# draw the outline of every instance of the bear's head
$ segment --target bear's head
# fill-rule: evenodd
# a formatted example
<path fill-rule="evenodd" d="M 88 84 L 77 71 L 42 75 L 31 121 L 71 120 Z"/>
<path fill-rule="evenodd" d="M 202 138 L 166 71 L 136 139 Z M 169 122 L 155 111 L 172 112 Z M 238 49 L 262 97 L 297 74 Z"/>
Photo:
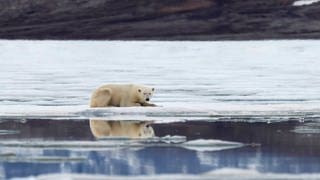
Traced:
<path fill-rule="evenodd" d="M 154 91 L 154 88 L 145 87 L 143 88 L 139 88 L 138 91 L 138 96 L 141 103 L 150 101 Z"/>

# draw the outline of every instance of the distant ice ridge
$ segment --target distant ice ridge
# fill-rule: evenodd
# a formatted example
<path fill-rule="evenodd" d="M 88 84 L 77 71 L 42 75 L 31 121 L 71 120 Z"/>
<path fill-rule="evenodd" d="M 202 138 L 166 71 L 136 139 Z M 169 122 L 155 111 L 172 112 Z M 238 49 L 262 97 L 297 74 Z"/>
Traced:
<path fill-rule="evenodd" d="M 153 121 L 153 123 L 164 123 L 190 121 L 200 120 L 209 121 L 233 121 L 268 122 L 273 122 L 293 120 L 299 121 L 312 120 L 318 120 L 320 117 L 320 107 L 316 104 L 306 104 L 304 105 L 298 104 L 278 105 L 280 104 L 266 105 L 241 105 L 219 104 L 208 104 L 202 103 L 197 105 L 195 104 L 168 104 L 164 107 L 127 107 L 89 108 L 86 106 L 59 106 L 55 107 L 29 106 L 25 107 L 15 106 L 0 106 L 0 119 L 6 120 L 50 119 L 55 120 L 86 120 L 92 119 L 99 120 L 109 120 L 126 121 L 130 120 L 137 121 Z"/>
<path fill-rule="evenodd" d="M 299 1 L 295 1 L 293 4 L 293 6 L 297 6 L 310 5 L 314 3 L 320 2 L 320 0 L 297 0 Z"/>

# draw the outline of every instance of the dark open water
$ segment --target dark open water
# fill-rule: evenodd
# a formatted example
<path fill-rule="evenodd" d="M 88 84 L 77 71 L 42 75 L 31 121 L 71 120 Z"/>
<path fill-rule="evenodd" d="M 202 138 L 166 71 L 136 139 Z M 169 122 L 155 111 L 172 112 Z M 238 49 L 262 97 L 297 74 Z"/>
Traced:
<path fill-rule="evenodd" d="M 29 120 L 21 122 L 20 120 L 3 120 L 0 124 L 1 130 L 10 130 L 0 135 L 1 155 L 0 169 L 2 169 L 4 178 L 23 177 L 35 176 L 50 173 L 72 173 L 108 175 L 149 175 L 172 174 L 201 174 L 226 168 L 235 169 L 253 170 L 261 173 L 286 174 L 293 174 L 318 173 L 320 169 L 320 152 L 319 133 L 313 131 L 319 129 L 311 122 L 295 122 L 295 121 L 272 123 L 259 122 L 255 123 L 239 122 L 205 122 L 191 121 L 186 123 L 152 124 L 156 136 L 176 135 L 185 136 L 187 141 L 198 139 L 218 139 L 226 141 L 241 142 L 244 146 L 222 149 L 214 149 L 215 145 L 200 145 L 207 147 L 203 150 L 200 146 L 192 147 L 181 146 L 176 142 L 154 143 L 146 141 L 139 146 L 130 144 L 131 139 L 123 145 L 119 142 L 127 140 L 117 140 L 118 143 L 103 146 L 95 144 L 84 146 L 79 144 L 89 144 L 89 142 L 112 142 L 112 139 L 96 140 L 90 130 L 89 121 L 51 120 Z"/>

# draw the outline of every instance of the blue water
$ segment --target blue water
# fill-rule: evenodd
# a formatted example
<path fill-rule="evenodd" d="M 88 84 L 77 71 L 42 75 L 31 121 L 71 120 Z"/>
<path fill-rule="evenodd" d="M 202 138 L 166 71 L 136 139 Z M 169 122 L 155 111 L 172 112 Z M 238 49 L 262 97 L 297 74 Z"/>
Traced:
<path fill-rule="evenodd" d="M 185 123 L 181 122 L 169 124 L 156 124 L 152 125 L 157 136 L 172 135 L 184 135 L 188 141 L 195 139 L 220 139 L 226 141 L 241 142 L 245 146 L 228 149 L 214 150 L 210 149 L 202 150 L 198 147 L 177 146 L 174 142 L 161 144 L 145 142 L 144 146 L 122 146 L 116 144 L 107 148 L 100 146 L 92 145 L 88 147 L 70 146 L 69 142 L 97 142 L 91 133 L 88 126 L 87 121 L 51 120 L 46 121 L 40 120 L 30 120 L 24 123 L 8 121 L 0 124 L 8 129 L 19 129 L 21 133 L 0 136 L 0 142 L 18 141 L 15 145 L 8 145 L 2 144 L 0 166 L 4 173 L 5 178 L 36 176 L 51 173 L 74 173 L 100 175 L 135 175 L 188 174 L 200 175 L 212 171 L 228 168 L 250 170 L 254 170 L 260 173 L 283 174 L 312 174 L 320 172 L 320 144 L 318 143 L 319 133 L 311 133 L 307 131 L 303 133 L 295 133 L 295 129 L 308 126 L 308 122 L 281 122 L 269 124 L 268 123 L 224 122 L 191 122 Z M 46 143 L 51 142 L 60 142 L 61 145 L 39 147 L 32 145 L 34 141 Z M 112 140 L 100 140 L 101 144 Z M 54 126 L 49 130 L 47 130 L 49 126 Z M 27 147 L 24 142 L 29 142 Z"/>
<path fill-rule="evenodd" d="M 88 158 L 85 162 L 46 163 L 41 163 L 31 162 L 27 163 L 19 162 L 5 162 L 1 164 L 6 173 L 6 178 L 33 176 L 48 173 L 58 173 L 65 172 L 110 175 L 143 175 L 166 174 L 197 174 L 224 168 L 231 168 L 250 169 L 252 165 L 258 165 L 257 170 L 261 172 L 276 173 L 292 173 L 296 174 L 303 173 L 316 173 L 320 171 L 319 163 L 320 159 L 317 155 L 303 158 L 290 155 L 283 155 L 285 156 L 276 155 L 271 151 L 262 153 L 257 150 L 250 148 L 243 148 L 235 150 L 227 150 L 220 152 L 205 152 L 201 153 L 180 148 L 146 148 L 139 151 L 133 152 L 129 149 L 125 149 L 114 151 L 92 151 L 78 154 L 84 155 Z M 64 150 L 47 150 L 43 152 L 45 155 L 70 154 L 70 151 Z M 127 157 L 134 157 L 139 161 L 129 163 Z M 115 155 L 122 157 L 118 159 Z M 254 161 L 258 164 L 253 164 Z"/>

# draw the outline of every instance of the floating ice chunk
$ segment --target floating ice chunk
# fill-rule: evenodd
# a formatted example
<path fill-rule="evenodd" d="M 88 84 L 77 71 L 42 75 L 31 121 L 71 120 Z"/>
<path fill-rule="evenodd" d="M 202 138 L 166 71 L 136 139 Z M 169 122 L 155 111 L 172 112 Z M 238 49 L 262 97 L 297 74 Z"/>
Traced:
<path fill-rule="evenodd" d="M 167 135 L 163 137 L 160 137 L 159 139 L 161 142 L 170 143 L 168 144 L 172 143 L 174 144 L 186 142 L 186 138 L 185 136 L 181 136 L 175 135 L 173 136 Z"/>
<path fill-rule="evenodd" d="M 233 176 L 231 175 L 240 176 L 255 176 L 259 175 L 259 172 L 254 169 L 247 169 L 231 168 L 221 168 L 223 169 L 219 169 L 207 172 L 208 173 L 204 173 L 207 175 L 211 175 L 228 176 Z"/>
<path fill-rule="evenodd" d="M 17 134 L 21 132 L 17 130 L 16 130 L 0 130 L 0 135 L 4 135 Z"/>
<path fill-rule="evenodd" d="M 293 4 L 293 6 L 298 6 L 311 5 L 311 4 L 319 2 L 320 0 L 297 0 L 299 1 L 295 1 Z"/>
<path fill-rule="evenodd" d="M 183 147 L 191 150 L 200 151 L 219 151 L 229 149 L 242 147 L 243 145 L 242 143 L 226 141 L 218 140 L 212 140 L 214 139 L 207 140 L 203 139 L 199 139 L 197 140 L 193 140 L 186 142 L 182 144 Z"/>
<path fill-rule="evenodd" d="M 162 137 L 156 137 L 144 139 L 135 139 L 121 138 L 117 137 L 111 138 L 99 139 L 99 141 L 40 141 L 12 140 L 0 141 L 0 146 L 5 147 L 15 148 L 19 148 L 24 147 L 24 148 L 59 149 L 75 149 L 79 150 L 98 149 L 109 149 L 125 147 L 137 148 L 154 147 L 181 147 L 192 150 L 199 151 L 218 151 L 227 149 L 236 148 L 243 146 L 242 143 L 226 141 L 218 140 L 206 140 L 202 139 L 187 141 L 185 136 L 166 136 Z"/>
<path fill-rule="evenodd" d="M 309 122 L 307 123 L 301 124 L 300 126 L 296 126 L 294 130 L 291 131 L 295 133 L 308 134 L 320 134 L 320 127 L 319 123 L 313 122 Z"/>
<path fill-rule="evenodd" d="M 102 180 L 106 179 L 121 180 L 125 179 L 132 180 L 158 180 L 167 179 L 182 180 L 186 180 L 193 179 L 191 180 L 204 179 L 227 179 L 231 180 L 244 179 L 264 179 L 268 180 L 275 179 L 319 179 L 319 173 L 311 174 L 301 174 L 267 173 L 261 173 L 256 170 L 248 169 L 226 168 L 219 169 L 208 173 L 198 175 L 178 174 L 172 174 L 150 175 L 126 176 L 118 176 L 110 175 L 112 176 L 102 175 L 78 174 L 66 174 L 68 173 L 60 174 L 46 174 L 34 177 L 23 178 L 29 180 L 29 179 L 40 180 L 54 180 L 58 179 L 69 180 L 76 180 L 74 179 L 81 180 L 87 179 L 94 180 Z"/>
<path fill-rule="evenodd" d="M 276 179 L 319 179 L 319 174 L 306 174 L 297 174 L 277 173 L 262 173 L 258 171 L 255 169 L 250 169 L 230 168 L 221 168 L 223 169 L 219 169 L 211 171 L 210 171 L 202 175 L 202 177 L 211 178 L 216 179 L 214 178 L 221 179 L 249 179 L 263 179 L 267 180 Z"/>

